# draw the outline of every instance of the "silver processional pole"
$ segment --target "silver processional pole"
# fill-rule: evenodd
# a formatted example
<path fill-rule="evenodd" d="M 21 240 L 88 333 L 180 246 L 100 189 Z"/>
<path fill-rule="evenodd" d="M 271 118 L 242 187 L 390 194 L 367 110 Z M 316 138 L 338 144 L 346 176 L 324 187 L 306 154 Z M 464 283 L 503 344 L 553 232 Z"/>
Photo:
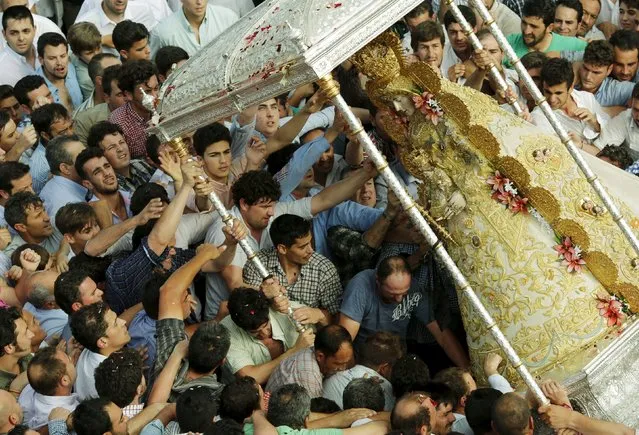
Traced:
<path fill-rule="evenodd" d="M 639 241 L 624 218 L 601 182 L 585 160 L 558 119 L 543 95 L 536 85 L 486 7 L 482 0 L 470 0 L 484 21 L 484 25 L 488 27 L 499 45 L 534 98 L 536 104 L 542 111 L 576 163 L 592 187 L 596 192 L 634 250 L 639 256 Z M 460 19 L 466 22 L 458 7 L 453 0 L 446 0 L 457 20 L 461 23 Z"/>
<path fill-rule="evenodd" d="M 418 209 L 413 199 L 407 194 L 405 190 L 389 167 L 388 163 L 366 133 L 361 123 L 340 94 L 339 86 L 330 75 L 317 81 L 326 97 L 330 99 L 335 106 L 339 110 L 352 131 L 352 135 L 358 139 L 382 176 L 400 201 L 404 212 L 409 216 L 412 222 L 420 232 L 435 254 L 450 272 L 457 287 L 464 293 L 507 357 L 511 364 L 540 403 L 545 406 L 549 402 L 531 374 L 523 363 L 510 343 L 472 288 Z"/>

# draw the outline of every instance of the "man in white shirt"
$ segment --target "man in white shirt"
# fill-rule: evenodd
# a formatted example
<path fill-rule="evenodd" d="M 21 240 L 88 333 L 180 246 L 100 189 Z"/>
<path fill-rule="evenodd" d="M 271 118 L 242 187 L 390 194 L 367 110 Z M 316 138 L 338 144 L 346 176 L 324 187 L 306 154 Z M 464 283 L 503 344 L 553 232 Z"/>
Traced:
<path fill-rule="evenodd" d="M 98 397 L 95 387 L 94 372 L 98 365 L 114 352 L 123 348 L 131 340 L 125 321 L 117 317 L 116 313 L 110 309 L 102 301 L 81 308 L 71 316 L 71 330 L 74 338 L 84 347 L 77 364 L 77 378 L 75 384 L 75 390 L 81 400 Z"/>
<path fill-rule="evenodd" d="M 206 45 L 238 20 L 239 18 L 234 12 L 226 8 L 209 4 L 205 1 L 197 0 L 182 0 L 183 7 L 167 18 L 162 20 L 151 33 L 151 43 L 152 55 L 154 56 L 160 48 L 167 46 L 175 46 L 183 48 L 191 57 L 200 49 Z"/>
<path fill-rule="evenodd" d="M 571 63 L 565 59 L 560 58 L 548 59 L 542 68 L 541 74 L 543 93 L 549 104 L 564 127 L 568 132 L 577 147 L 592 154 L 597 154 L 599 150 L 591 144 L 599 135 L 609 118 L 595 98 L 592 93 L 574 90 L 574 74 Z M 554 130 L 539 107 L 532 111 L 533 123 L 550 134 L 554 134 Z"/>
<path fill-rule="evenodd" d="M 37 42 L 41 34 L 51 32 L 58 33 L 63 35 L 63 33 L 59 27 L 51 20 L 41 15 L 32 12 L 35 28 L 35 37 L 33 42 L 37 47 Z M 28 7 L 29 2 L 26 0 L 0 0 L 0 5 L 2 5 L 2 10 L 5 10 L 12 6 L 23 6 Z M 4 49 L 6 47 L 6 43 L 4 39 L 0 39 L 0 49 Z M 2 16 L 0 11 L 0 21 Z"/>
<path fill-rule="evenodd" d="M 112 34 L 114 29 L 117 24 L 124 20 L 129 20 L 143 24 L 149 30 L 153 29 L 158 21 L 153 15 L 146 4 L 140 0 L 129 4 L 127 0 L 103 0 L 100 6 L 78 15 L 76 22 L 89 22 L 95 24 L 102 36 L 102 43 L 105 50 L 117 55 L 112 39 Z"/>
<path fill-rule="evenodd" d="M 447 11 L 444 20 L 444 25 L 448 36 L 448 40 L 445 45 L 444 50 L 444 54 L 441 69 L 442 75 L 452 81 L 456 81 L 464 75 L 465 69 L 463 62 L 469 60 L 473 51 L 469 40 L 461 26 L 454 17 L 451 11 Z M 477 30 L 477 19 L 475 14 L 469 7 L 463 6 L 458 6 L 466 20 L 472 27 L 475 33 Z"/>
<path fill-rule="evenodd" d="M 623 146 L 627 147 L 633 160 L 639 159 L 639 84 L 634 87 L 632 94 L 631 108 L 624 111 L 619 114 L 607 123 L 602 130 L 598 138 L 595 140 L 594 145 L 599 149 L 603 149 L 606 145 Z"/>
<path fill-rule="evenodd" d="M 165 18 L 170 15 L 172 11 L 167 2 L 167 0 L 130 0 L 136 3 L 143 5 L 149 9 L 157 22 Z M 78 13 L 78 17 L 84 15 L 92 10 L 100 8 L 101 0 L 84 0 Z M 79 20 L 75 21 L 79 23 Z"/>
<path fill-rule="evenodd" d="M 28 75 L 35 74 L 40 65 L 34 44 L 35 32 L 34 20 L 30 11 L 25 6 L 14 6 L 7 9 L 4 13 L 2 18 L 3 32 L 7 45 L 0 53 L 0 65 L 2 65 L 2 73 L 0 76 L 0 84 L 7 84 L 13 86 L 23 77 Z"/>
<path fill-rule="evenodd" d="M 50 346 L 38 350 L 29 364 L 27 371 L 29 379 L 29 385 L 20 393 L 19 402 L 24 411 L 24 422 L 32 429 L 37 430 L 47 425 L 49 413 L 55 408 L 61 407 L 72 412 L 80 402 L 77 394 L 71 393 L 76 379 L 76 369 L 70 356 L 55 347 Z"/>

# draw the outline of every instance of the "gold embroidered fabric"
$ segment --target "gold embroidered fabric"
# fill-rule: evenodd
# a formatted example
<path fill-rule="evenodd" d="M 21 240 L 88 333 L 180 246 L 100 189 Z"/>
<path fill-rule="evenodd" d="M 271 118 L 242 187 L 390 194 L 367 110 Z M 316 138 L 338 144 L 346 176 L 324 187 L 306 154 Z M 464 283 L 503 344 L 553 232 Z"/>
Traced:
<path fill-rule="evenodd" d="M 604 291 L 625 296 L 634 312 L 639 309 L 639 272 L 631 266 L 635 253 L 607 212 L 598 214 L 583 204 L 600 205 L 597 196 L 557 137 L 540 133 L 534 126 L 502 110 L 492 98 L 439 77 L 428 65 L 421 63 L 405 66 L 392 49 L 384 51 L 378 45 L 394 46 L 399 41 L 386 34 L 355 55 L 355 65 L 370 78 L 368 89 L 374 91 L 374 103 L 387 114 L 382 125 L 402 147 L 402 160 L 408 171 L 421 180 L 420 201 L 425 206 L 430 203 L 433 217 L 441 216 L 447 198 L 455 191 L 463 193 L 467 206 L 445 223 L 455 243 L 447 248 L 455 261 L 524 362 L 535 375 L 540 375 L 569 358 L 577 350 L 591 345 L 608 331 L 596 308 L 595 296 Z M 498 351 L 496 344 L 463 296 L 460 301 L 475 375 L 482 376 L 481 364 L 488 353 Z M 515 214 L 491 197 L 491 187 L 485 182 L 496 170 L 512 180 L 520 195 L 528 198 L 540 217 L 522 213 Z M 569 273 L 554 249 L 557 235 L 570 237 L 583 251 L 586 268 L 577 273 Z M 431 93 L 445 114 L 436 125 L 411 103 L 412 97 Z M 626 205 L 616 200 L 630 222 L 638 222 Z M 508 366 L 506 374 L 511 382 L 519 383 L 515 371 Z M 370 53 L 383 56 L 377 62 Z"/>

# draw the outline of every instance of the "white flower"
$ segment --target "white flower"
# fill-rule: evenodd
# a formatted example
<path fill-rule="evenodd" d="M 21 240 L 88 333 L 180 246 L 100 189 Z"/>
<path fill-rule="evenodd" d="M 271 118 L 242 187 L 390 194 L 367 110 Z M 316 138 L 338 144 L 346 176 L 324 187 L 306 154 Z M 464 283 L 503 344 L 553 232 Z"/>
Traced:
<path fill-rule="evenodd" d="M 575 245 L 573 246 L 574 254 L 577 258 L 581 258 L 582 249 L 577 245 Z"/>
<path fill-rule="evenodd" d="M 517 189 L 513 186 L 512 182 L 509 182 L 504 185 L 504 190 L 509 193 L 510 193 L 514 196 L 518 194 L 518 193 Z"/>

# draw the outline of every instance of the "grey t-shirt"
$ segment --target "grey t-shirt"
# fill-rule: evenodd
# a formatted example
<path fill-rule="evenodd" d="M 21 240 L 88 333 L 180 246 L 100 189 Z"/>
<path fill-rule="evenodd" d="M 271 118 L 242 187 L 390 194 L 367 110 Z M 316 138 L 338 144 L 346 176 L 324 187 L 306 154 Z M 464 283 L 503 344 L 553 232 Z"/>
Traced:
<path fill-rule="evenodd" d="M 340 309 L 341 313 L 360 323 L 360 328 L 355 340 L 356 349 L 371 335 L 378 331 L 386 331 L 398 334 L 401 338 L 405 338 L 410 318 L 414 316 L 426 325 L 434 320 L 432 310 L 422 293 L 415 288 L 413 281 L 409 291 L 400 303 L 386 303 L 380 297 L 377 289 L 375 269 L 368 269 L 357 274 L 349 283 L 344 291 L 342 304 Z"/>

